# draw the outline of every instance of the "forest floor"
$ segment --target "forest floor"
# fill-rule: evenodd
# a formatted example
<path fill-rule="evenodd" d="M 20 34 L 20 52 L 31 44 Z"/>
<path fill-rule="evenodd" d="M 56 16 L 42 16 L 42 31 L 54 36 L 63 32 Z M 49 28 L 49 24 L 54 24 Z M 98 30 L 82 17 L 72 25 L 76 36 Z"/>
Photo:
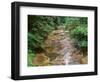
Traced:
<path fill-rule="evenodd" d="M 54 65 L 68 65 L 66 64 L 71 65 L 69 64 L 73 65 L 76 64 L 74 65 L 79 64 L 87 64 L 88 62 L 88 56 L 84 56 L 84 54 L 79 50 L 81 49 L 77 49 L 75 46 L 74 40 L 71 39 L 68 33 L 67 36 L 64 31 L 60 30 L 56 30 L 54 31 L 49 35 L 48 36 L 47 40 L 45 42 L 45 47 L 46 47 L 45 49 L 46 53 L 40 53 L 35 55 L 37 56 L 33 58 L 35 59 L 31 59 L 31 64 L 32 62 L 34 66 L 34 64 L 38 66 Z"/>

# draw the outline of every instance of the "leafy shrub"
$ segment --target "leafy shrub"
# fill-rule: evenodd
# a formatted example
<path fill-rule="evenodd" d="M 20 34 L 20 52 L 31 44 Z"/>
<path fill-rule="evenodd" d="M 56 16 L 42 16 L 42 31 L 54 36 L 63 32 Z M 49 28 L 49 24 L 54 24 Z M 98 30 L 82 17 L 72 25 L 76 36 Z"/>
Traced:
<path fill-rule="evenodd" d="M 78 26 L 74 29 L 71 31 L 71 34 L 74 39 L 75 37 L 75 40 L 79 43 L 80 47 L 87 47 L 87 25 L 82 25 Z"/>
<path fill-rule="evenodd" d="M 71 17 L 67 16 L 69 17 L 61 16 L 40 16 L 32 15 L 28 15 L 28 52 L 34 53 L 36 52 L 35 49 L 44 49 L 44 42 L 48 35 L 50 33 L 54 30 L 58 28 L 57 27 L 62 25 L 65 26 L 65 30 L 69 30 L 69 32 L 72 38 L 76 40 L 76 41 L 79 45 L 81 47 L 87 47 L 87 17 Z"/>

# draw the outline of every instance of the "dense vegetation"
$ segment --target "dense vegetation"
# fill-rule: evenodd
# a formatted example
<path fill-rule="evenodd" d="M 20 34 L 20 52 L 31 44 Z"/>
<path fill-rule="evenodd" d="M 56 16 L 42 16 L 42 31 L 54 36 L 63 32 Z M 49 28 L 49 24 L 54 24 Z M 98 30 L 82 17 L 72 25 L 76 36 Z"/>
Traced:
<path fill-rule="evenodd" d="M 44 50 L 44 42 L 47 37 L 49 33 L 56 29 L 59 29 L 56 27 L 63 25 L 61 26 L 65 26 L 65 31 L 69 31 L 70 35 L 72 39 L 75 39 L 76 44 L 81 48 L 86 50 L 87 48 L 87 17 L 72 17 L 56 16 L 42 16 L 28 15 L 28 54 L 30 55 L 29 58 L 31 58 L 35 56 L 36 51 L 37 53 L 37 48 L 39 52 L 39 49 L 42 50 L 40 49 Z M 28 59 L 30 60 L 32 59 Z M 31 64 L 30 62 L 29 64 Z"/>

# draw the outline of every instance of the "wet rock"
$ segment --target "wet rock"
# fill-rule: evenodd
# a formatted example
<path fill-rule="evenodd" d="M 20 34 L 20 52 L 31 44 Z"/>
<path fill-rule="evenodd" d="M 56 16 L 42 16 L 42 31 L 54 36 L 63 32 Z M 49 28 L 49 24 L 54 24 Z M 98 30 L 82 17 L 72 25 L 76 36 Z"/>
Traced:
<path fill-rule="evenodd" d="M 80 64 L 80 62 L 82 58 L 82 57 L 81 53 L 77 53 L 80 52 L 75 48 L 74 44 L 74 40 L 70 39 L 70 37 L 67 31 L 67 35 L 66 32 L 62 29 L 57 29 L 59 30 L 54 30 L 54 31 L 50 33 L 45 41 L 45 54 L 50 60 L 50 64 L 53 65 L 58 65 L 73 64 Z"/>
<path fill-rule="evenodd" d="M 70 38 L 67 38 L 67 34 L 65 33 L 63 29 L 59 29 L 61 30 L 54 30 L 54 31 L 49 34 L 51 35 L 48 35 L 48 37 L 46 41 L 45 42 L 45 47 L 46 55 L 50 58 L 52 66 L 53 65 L 62 65 L 66 64 L 66 58 L 67 60 L 66 56 L 67 58 L 66 53 L 68 52 L 67 49 L 68 51 L 68 46 L 70 46 L 67 40 Z"/>
<path fill-rule="evenodd" d="M 35 55 L 37 56 L 34 58 L 33 57 L 33 62 L 32 63 L 37 66 L 45 66 L 49 65 L 50 60 L 44 53 L 40 53 Z"/>

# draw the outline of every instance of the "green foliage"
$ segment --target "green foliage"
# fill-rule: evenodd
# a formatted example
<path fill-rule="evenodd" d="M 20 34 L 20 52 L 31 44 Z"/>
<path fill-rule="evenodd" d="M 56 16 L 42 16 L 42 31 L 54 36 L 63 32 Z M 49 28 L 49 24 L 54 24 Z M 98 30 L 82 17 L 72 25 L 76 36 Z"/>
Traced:
<path fill-rule="evenodd" d="M 54 30 L 58 28 L 58 26 L 65 26 L 64 30 L 67 31 L 69 31 L 69 33 L 71 37 L 71 38 L 75 40 L 77 45 L 81 48 L 82 48 L 83 53 L 84 52 L 87 52 L 87 33 L 88 35 L 87 31 L 88 27 L 86 26 L 88 26 L 87 17 L 74 17 L 66 16 L 68 17 L 62 16 L 44 16 L 28 15 L 28 66 L 36 66 L 32 63 L 34 56 L 35 58 L 37 51 L 39 52 L 40 50 L 40 53 L 42 49 L 42 51 L 46 51 L 44 49 L 44 42 L 46 39 L 48 35 L 49 34 Z"/>
<path fill-rule="evenodd" d="M 87 47 L 87 22 L 86 18 L 80 18 L 80 22 L 79 25 L 78 25 L 73 29 L 71 31 L 71 37 L 72 37 L 79 43 L 80 47 Z"/>
<path fill-rule="evenodd" d="M 83 26 L 79 26 L 72 30 L 71 34 L 72 36 L 73 37 L 78 41 L 81 47 L 86 47 L 87 45 L 87 26 L 85 25 L 81 25 Z"/>
<path fill-rule="evenodd" d="M 79 46 L 86 51 L 87 47 L 87 27 L 88 29 L 87 25 L 88 27 L 87 17 L 74 17 L 66 16 L 68 17 L 62 16 L 40 16 L 32 15 L 28 15 L 28 66 L 35 66 L 32 63 L 34 56 L 35 58 L 35 53 L 40 50 L 40 51 L 43 50 L 44 50 L 44 42 L 46 39 L 49 33 L 50 33 L 54 30 L 58 28 L 58 26 L 65 26 L 65 31 L 68 31 L 69 29 L 69 34 L 71 35 L 72 39 L 74 39 Z"/>
<path fill-rule="evenodd" d="M 50 32 L 56 29 L 57 29 L 57 27 L 62 25 L 65 26 L 65 30 L 69 30 L 70 32 L 71 37 L 73 38 L 79 43 L 80 47 L 87 47 L 87 17 L 72 17 L 56 16 L 40 16 L 32 15 L 28 15 L 28 52 L 30 52 L 30 51 L 35 53 L 35 49 L 40 48 L 44 49 L 44 42 Z"/>
<path fill-rule="evenodd" d="M 35 58 L 35 54 L 31 53 L 29 53 L 27 59 L 28 57 L 28 66 L 36 66 L 32 63 L 34 56 Z"/>
<path fill-rule="evenodd" d="M 29 49 L 27 50 L 30 50 L 34 52 L 36 51 L 33 51 L 37 48 L 42 48 L 43 49 L 44 48 L 43 43 L 44 45 L 44 40 L 46 39 L 48 34 L 55 29 L 58 29 L 56 27 L 60 25 L 63 25 L 65 21 L 66 20 L 62 20 L 66 18 L 65 17 L 53 16 L 39 16 L 29 15 L 28 18 L 28 47 Z"/>
<path fill-rule="evenodd" d="M 80 21 L 80 17 L 66 17 L 66 25 L 68 26 L 72 25 L 75 26 L 79 25 Z"/>

